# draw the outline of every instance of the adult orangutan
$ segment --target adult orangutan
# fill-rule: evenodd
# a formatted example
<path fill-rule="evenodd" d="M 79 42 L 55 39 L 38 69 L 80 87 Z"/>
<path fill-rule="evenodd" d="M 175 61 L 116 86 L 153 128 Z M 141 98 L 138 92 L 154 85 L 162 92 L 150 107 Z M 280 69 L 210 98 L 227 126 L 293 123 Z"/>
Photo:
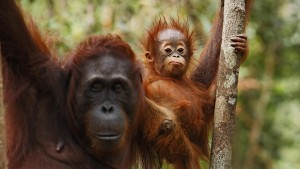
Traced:
<path fill-rule="evenodd" d="M 187 23 L 182 23 L 178 20 L 172 19 L 168 22 L 165 18 L 161 18 L 152 25 L 143 43 L 145 50 L 145 60 L 146 74 L 144 84 L 145 94 L 149 99 L 173 112 L 173 117 L 169 117 L 175 122 L 175 129 L 168 134 L 150 138 L 146 133 L 144 140 L 150 143 L 149 152 L 154 153 L 149 155 L 149 159 L 158 157 L 160 160 L 164 159 L 168 162 L 174 165 L 174 169 L 200 169 L 199 160 L 209 158 L 208 134 L 212 123 L 215 98 L 216 82 L 221 43 L 223 19 L 223 11 L 224 5 L 222 0 L 221 8 L 216 17 L 212 30 L 212 34 L 202 53 L 198 64 L 191 73 L 187 73 L 190 63 L 193 58 L 193 52 L 195 48 L 195 38 L 194 33 L 189 31 L 189 27 Z M 247 37 L 243 34 L 234 36 L 231 40 L 236 52 L 241 52 L 243 56 L 241 60 L 245 60 L 247 53 Z M 154 127 L 156 123 L 150 121 L 146 125 Z M 146 166 L 147 169 L 153 166 Z M 249 0 L 246 5 L 249 6 Z M 247 13 L 249 13 L 248 6 Z"/>
<path fill-rule="evenodd" d="M 80 43 L 76 50 L 62 62 L 51 52 L 32 20 L 24 16 L 14 0 L 0 0 L 0 37 L 4 87 L 4 99 L 6 107 L 5 121 L 6 127 L 6 145 L 8 164 L 8 169 L 128 169 L 135 163 L 137 151 L 136 143 L 139 139 L 136 134 L 141 110 L 144 109 L 153 114 L 160 111 L 160 107 L 155 107 L 156 105 L 149 100 L 145 100 L 142 92 L 140 67 L 135 60 L 135 56 L 129 45 L 116 36 L 111 35 L 101 36 L 92 36 Z M 165 120 L 164 116 L 160 115 L 156 120 Z"/>

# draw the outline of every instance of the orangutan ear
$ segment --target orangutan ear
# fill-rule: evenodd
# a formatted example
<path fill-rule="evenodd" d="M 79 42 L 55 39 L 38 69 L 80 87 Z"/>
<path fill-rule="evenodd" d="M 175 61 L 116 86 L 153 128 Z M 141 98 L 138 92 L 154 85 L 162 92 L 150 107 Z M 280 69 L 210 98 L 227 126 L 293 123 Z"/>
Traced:
<path fill-rule="evenodd" d="M 154 60 L 150 52 L 148 50 L 146 53 L 145 51 L 145 55 L 146 59 L 150 62 L 153 62 Z"/>

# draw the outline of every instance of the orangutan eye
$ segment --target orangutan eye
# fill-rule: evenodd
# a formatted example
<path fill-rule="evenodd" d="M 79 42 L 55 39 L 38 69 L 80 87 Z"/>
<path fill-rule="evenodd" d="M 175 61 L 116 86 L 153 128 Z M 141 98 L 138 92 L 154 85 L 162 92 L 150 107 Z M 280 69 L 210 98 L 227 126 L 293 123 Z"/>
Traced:
<path fill-rule="evenodd" d="M 164 49 L 165 53 L 167 53 L 168 54 L 172 52 L 172 49 L 170 48 L 166 48 Z"/>
<path fill-rule="evenodd" d="M 114 92 L 119 93 L 123 91 L 124 89 L 123 85 L 121 83 L 117 83 L 113 85 L 112 88 Z"/>
<path fill-rule="evenodd" d="M 101 92 L 104 88 L 104 87 L 101 83 L 97 82 L 99 83 L 93 83 L 91 86 L 91 90 L 94 92 Z"/>
<path fill-rule="evenodd" d="M 179 48 L 176 50 L 180 53 L 184 52 L 184 48 Z"/>

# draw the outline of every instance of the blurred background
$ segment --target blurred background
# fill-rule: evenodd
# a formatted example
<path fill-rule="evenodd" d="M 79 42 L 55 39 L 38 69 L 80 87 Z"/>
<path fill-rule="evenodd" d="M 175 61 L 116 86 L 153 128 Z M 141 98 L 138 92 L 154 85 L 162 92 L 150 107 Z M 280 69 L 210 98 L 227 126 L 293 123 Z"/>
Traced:
<path fill-rule="evenodd" d="M 247 28 L 250 50 L 248 58 L 240 69 L 239 93 L 238 100 L 235 138 L 234 142 L 233 169 L 300 169 L 300 38 L 300 0 L 258 0 L 253 2 L 251 15 Z M 189 20 L 191 29 L 197 27 L 196 31 L 199 36 L 198 50 L 195 56 L 198 57 L 208 36 L 215 12 L 219 9 L 219 0 L 95 0 L 19 0 L 23 8 L 32 15 L 42 32 L 54 36 L 57 42 L 56 46 L 59 56 L 64 56 L 73 49 L 82 40 L 88 35 L 93 34 L 118 33 L 136 52 L 137 56 L 141 56 L 140 40 L 154 20 L 163 15 L 167 17 L 171 16 Z M 207 164 L 203 163 L 203 168 L 207 169 Z M 4 143 L 0 141 L 0 150 Z"/>

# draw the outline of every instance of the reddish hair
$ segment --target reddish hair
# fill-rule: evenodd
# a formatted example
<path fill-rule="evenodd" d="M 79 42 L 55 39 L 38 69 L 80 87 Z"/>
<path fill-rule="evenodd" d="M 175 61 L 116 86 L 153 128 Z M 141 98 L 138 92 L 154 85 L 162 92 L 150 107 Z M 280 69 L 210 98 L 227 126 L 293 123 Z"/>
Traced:
<path fill-rule="evenodd" d="M 98 54 L 110 54 L 128 57 L 131 61 L 135 61 L 135 55 L 134 53 L 128 44 L 123 41 L 118 35 L 108 34 L 109 35 L 100 36 L 102 35 L 97 35 L 91 36 L 79 44 L 79 45 L 75 51 L 69 59 L 74 63 L 82 63 L 81 61 Z"/>
<path fill-rule="evenodd" d="M 189 29 L 189 25 L 187 21 L 181 22 L 180 23 L 179 18 L 175 19 L 176 18 L 170 18 L 169 21 L 164 17 L 160 17 L 157 21 L 155 21 L 148 32 L 147 36 L 141 42 L 145 50 L 150 52 L 153 53 L 155 48 L 155 43 L 157 40 L 158 33 L 166 29 L 175 29 L 181 32 L 187 39 L 187 45 L 189 53 L 189 57 L 192 57 L 193 53 L 195 50 L 195 45 L 196 39 L 195 34 L 195 30 L 191 31 Z"/>

